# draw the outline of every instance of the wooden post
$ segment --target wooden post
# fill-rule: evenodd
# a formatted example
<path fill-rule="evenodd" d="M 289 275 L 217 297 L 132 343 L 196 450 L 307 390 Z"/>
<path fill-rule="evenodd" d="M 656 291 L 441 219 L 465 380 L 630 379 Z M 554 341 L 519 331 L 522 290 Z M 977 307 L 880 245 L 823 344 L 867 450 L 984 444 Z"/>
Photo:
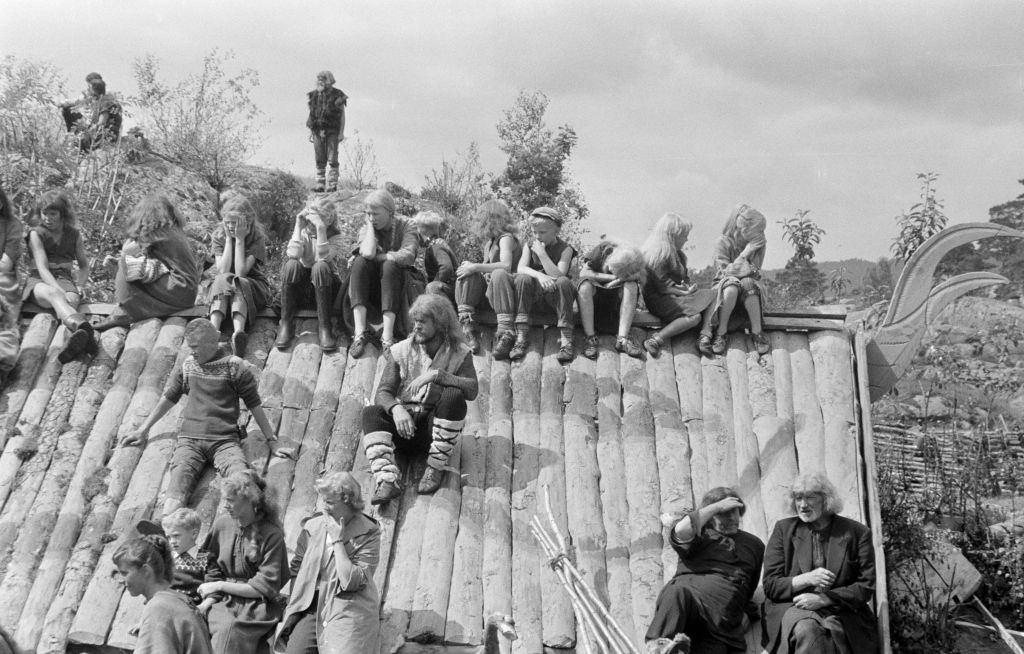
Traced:
<path fill-rule="evenodd" d="M 264 411 L 273 430 L 278 433 L 281 419 L 283 389 L 290 363 L 294 350 L 294 346 L 286 350 L 271 348 L 267 355 L 260 377 L 258 389 Z M 241 443 L 247 459 L 254 468 L 262 474 L 265 470 L 269 449 L 263 438 L 258 436 L 254 438 L 247 438 Z M 260 431 L 251 419 L 246 429 Z"/>
<path fill-rule="evenodd" d="M 609 596 L 606 561 L 606 541 L 599 484 L 602 474 L 598 464 L 597 443 L 596 406 L 597 388 L 594 362 L 579 355 L 569 367 L 564 392 L 565 413 L 563 419 L 565 453 L 566 495 L 573 500 L 567 503 L 568 531 L 578 567 L 586 582 L 607 606 Z"/>
<path fill-rule="evenodd" d="M 455 546 L 451 587 L 445 627 L 444 640 L 449 643 L 478 645 L 483 640 L 483 589 L 481 578 L 483 559 L 483 533 L 485 513 L 486 436 L 490 401 L 491 339 L 489 334 L 481 334 L 481 355 L 474 356 L 474 364 L 478 377 L 479 392 L 476 400 L 469 404 L 465 428 L 461 441 L 460 463 L 462 483 L 462 495 L 457 536 Z"/>
<path fill-rule="evenodd" d="M 558 329 L 549 327 L 546 331 L 540 386 L 540 407 L 539 472 L 536 491 L 537 504 L 541 506 L 546 493 L 556 525 L 563 534 L 568 528 L 564 440 L 563 433 L 563 403 L 566 369 L 556 358 L 560 345 Z M 539 581 L 543 600 L 542 629 L 544 647 L 562 650 L 572 648 L 576 644 L 575 622 L 571 602 L 553 570 L 543 564 L 543 552 L 538 550 Z"/>
<path fill-rule="evenodd" d="M 705 432 L 703 402 L 703 370 L 700 354 L 696 346 L 696 336 L 691 333 L 673 339 L 672 350 L 677 391 L 680 407 L 680 417 L 687 430 L 690 448 L 690 466 L 692 494 L 696 501 L 709 489 L 708 445 Z"/>
<path fill-rule="evenodd" d="M 637 631 L 634 624 L 632 590 L 632 577 L 629 564 L 629 551 L 631 536 L 629 524 L 629 508 L 627 500 L 626 473 L 621 422 L 622 390 L 619 378 L 619 355 L 614 349 L 614 337 L 601 336 L 596 368 L 598 396 L 597 412 L 598 424 L 597 456 L 600 469 L 600 503 L 606 537 L 606 552 L 607 588 L 610 611 L 615 620 L 635 642 Z"/>
<path fill-rule="evenodd" d="M 382 594 L 384 609 L 382 613 L 385 617 L 385 630 L 404 635 L 407 631 L 413 607 L 413 599 L 416 588 L 429 502 L 430 498 L 416 494 L 416 485 L 425 468 L 425 462 L 420 456 L 410 460 L 400 455 L 397 463 L 405 472 L 405 489 L 401 497 L 394 539 L 394 549 L 387 578 L 387 584 Z"/>
<path fill-rule="evenodd" d="M 117 330 L 106 339 L 105 345 L 115 349 L 111 350 L 103 349 L 90 368 L 87 379 L 75 392 L 75 403 L 70 412 L 69 429 L 59 436 L 51 463 L 36 498 L 17 535 L 6 577 L 0 585 L 0 597 L 6 598 L 0 609 L 0 624 L 16 625 L 31 589 L 39 560 L 52 536 L 58 536 L 53 531 L 59 524 L 58 516 L 67 494 L 72 484 L 89 428 L 109 385 L 111 373 L 124 340 L 124 330 Z M 48 414 L 46 429 L 63 429 L 65 425 L 54 425 L 55 416 Z"/>
<path fill-rule="evenodd" d="M 735 438 L 738 483 L 736 488 L 747 506 L 743 519 L 743 528 L 766 543 L 768 536 L 768 530 L 761 493 L 761 473 L 759 465 L 758 442 L 753 430 L 753 410 L 751 404 L 747 371 L 748 343 L 748 337 L 741 333 L 734 333 L 729 336 L 729 347 L 726 354 L 726 363 L 732 395 L 733 423 Z"/>
<path fill-rule="evenodd" d="M 0 397 L 0 451 L 3 450 L 8 440 L 13 434 L 24 405 L 35 383 L 36 376 L 46 360 L 46 355 L 57 325 L 56 319 L 50 313 L 41 313 L 33 317 L 28 329 L 23 336 L 17 362 L 9 377 Z"/>
<path fill-rule="evenodd" d="M 660 357 L 648 359 L 645 366 L 648 379 L 650 404 L 653 413 L 660 494 L 660 511 L 673 512 L 683 515 L 695 507 L 690 471 L 691 455 L 688 430 L 683 420 L 676 387 L 675 372 L 672 364 L 670 348 L 665 348 Z M 662 539 L 662 563 L 664 582 L 668 581 L 674 574 L 678 558 L 667 537 Z"/>
<path fill-rule="evenodd" d="M 654 417 L 649 397 L 648 381 L 643 362 L 626 355 L 620 355 L 620 370 L 623 389 L 622 404 L 623 418 L 622 422 L 625 459 L 626 484 L 630 530 L 629 563 L 632 580 L 633 623 L 638 638 L 631 642 L 643 642 L 643 635 L 653 619 L 656 600 L 663 584 L 662 545 L 662 527 L 659 516 L 661 500 Z"/>
<path fill-rule="evenodd" d="M 541 378 L 543 341 L 543 330 L 535 327 L 531 330 L 528 352 L 522 361 L 513 365 L 511 370 L 513 443 L 511 499 L 512 541 L 512 610 L 520 637 L 513 645 L 512 652 L 542 652 L 542 621 L 543 609 L 539 577 L 541 573 L 541 555 L 528 525 L 537 508 L 537 476 L 539 472 L 540 412 L 540 385 L 536 382 Z"/>
<path fill-rule="evenodd" d="M 714 486 L 736 486 L 738 480 L 733 403 L 731 388 L 726 362 L 727 356 L 703 357 L 702 363 L 703 420 L 708 466 L 707 487 L 695 488 L 695 495 L 701 496 Z"/>
<path fill-rule="evenodd" d="M 824 423 L 825 457 L 825 472 L 836 487 L 844 503 L 844 514 L 857 521 L 864 521 L 859 481 L 859 470 L 856 423 L 854 412 L 854 397 L 852 355 L 849 336 L 846 332 L 820 331 L 809 335 L 809 344 L 814 363 L 817 395 Z"/>
<path fill-rule="evenodd" d="M 113 376 L 112 384 L 103 393 L 102 403 L 92 425 L 89 436 L 77 461 L 77 466 L 68 488 L 28 596 L 21 609 L 21 618 L 4 624 L 18 624 L 14 639 L 24 650 L 34 650 L 39 641 L 44 619 L 65 573 L 65 568 L 79 534 L 92 495 L 96 490 L 95 474 L 103 468 L 106 457 L 138 380 L 156 340 L 160 325 L 158 321 L 146 321 L 128 333 L 123 329 L 108 330 L 101 338 L 101 357 L 114 358 L 123 346 L 124 350 Z M 87 422 L 77 423 L 78 415 L 74 410 L 71 417 L 72 426 L 85 429 Z"/>
<path fill-rule="evenodd" d="M 824 428 L 821 409 L 818 403 L 814 366 L 806 334 L 788 333 L 784 336 L 789 357 L 792 374 L 793 405 L 795 432 L 795 442 L 800 472 L 805 473 L 816 471 L 824 472 L 825 444 L 823 432 Z"/>
<path fill-rule="evenodd" d="M 488 428 L 485 481 L 485 512 L 482 568 L 481 573 L 483 592 L 483 615 L 487 616 L 497 612 L 506 615 L 512 613 L 512 571 L 511 567 L 512 549 L 511 496 L 513 450 L 512 439 L 512 410 L 511 365 L 508 361 L 491 361 L 490 408 Z"/>
<path fill-rule="evenodd" d="M 106 535 L 140 457 L 139 447 L 118 448 L 107 465 L 106 490 L 92 499 L 92 506 L 67 566 L 67 572 L 46 614 L 37 652 L 64 653 L 68 639 L 68 633 L 85 591 L 92 578 Z M 137 387 L 121 425 L 121 434 L 126 434 L 141 424 L 161 394 L 163 384 L 175 361 L 183 334 L 184 320 L 175 318 L 169 320 L 163 325 L 138 381 Z M 144 328 L 143 323 L 133 326 L 133 330 Z"/>

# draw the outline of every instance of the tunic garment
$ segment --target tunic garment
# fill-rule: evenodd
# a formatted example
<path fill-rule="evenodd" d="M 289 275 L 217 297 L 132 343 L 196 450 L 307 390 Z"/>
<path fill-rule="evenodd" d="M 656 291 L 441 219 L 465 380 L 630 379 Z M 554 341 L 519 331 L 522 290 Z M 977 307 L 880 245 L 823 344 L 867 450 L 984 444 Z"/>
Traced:
<path fill-rule="evenodd" d="M 171 590 L 160 590 L 146 604 L 143 610 L 136 642 L 134 649 L 135 654 L 212 654 L 212 649 L 209 632 L 204 621 L 184 594 Z"/>
<path fill-rule="evenodd" d="M 247 329 L 251 327 L 258 312 L 270 303 L 272 296 L 270 285 L 264 269 L 265 262 L 267 258 L 266 237 L 261 231 L 252 228 L 246 236 L 244 245 L 246 257 L 254 256 L 254 264 L 245 276 L 236 275 L 234 255 L 231 259 L 231 269 L 227 272 L 217 274 L 211 289 L 211 296 L 215 298 L 222 296 L 241 296 L 246 306 L 245 316 Z M 215 234 L 212 241 L 215 256 L 219 257 L 224 248 L 226 236 L 222 227 Z"/>
<path fill-rule="evenodd" d="M 376 521 L 359 512 L 344 525 L 340 537 L 353 567 L 351 574 L 343 580 L 338 577 L 333 545 L 327 533 L 328 516 L 317 514 L 305 521 L 298 539 L 291 569 L 293 576 L 292 590 L 274 650 L 284 653 L 286 639 L 292 628 L 307 614 L 312 613 L 316 623 L 316 640 L 320 654 L 360 654 L 377 652 L 380 638 L 380 596 L 373 579 L 380 552 L 380 529 Z"/>
<path fill-rule="evenodd" d="M 877 650 L 877 633 L 875 616 L 869 603 L 874 596 L 875 574 L 874 554 L 870 528 L 858 522 L 841 516 L 834 516 L 829 527 L 823 530 L 825 567 L 836 575 L 836 581 L 823 594 L 833 601 L 834 605 L 815 611 L 818 617 L 814 619 L 831 632 L 833 641 L 844 637 L 852 654 L 874 654 Z M 795 596 L 815 589 L 793 591 L 792 577 L 814 570 L 814 531 L 796 516 L 778 521 L 770 538 L 765 558 L 763 585 L 766 598 L 763 609 L 763 642 L 768 652 L 789 652 L 789 637 L 798 620 L 805 611 L 794 608 L 792 603 Z"/>
<path fill-rule="evenodd" d="M 144 249 L 147 257 L 160 260 L 170 271 L 149 284 L 139 281 L 128 281 L 126 275 L 126 262 L 123 253 L 120 259 L 115 281 L 115 298 L 121 309 L 135 322 L 152 317 L 163 317 L 194 306 L 202 270 L 192 251 L 192 247 L 183 230 L 176 228 L 169 228 L 154 236 L 152 241 Z"/>
<path fill-rule="evenodd" d="M 233 654 L 268 651 L 267 639 L 281 617 L 282 605 L 277 596 L 289 577 L 286 547 L 282 528 L 268 521 L 259 521 L 242 529 L 226 514 L 215 521 L 203 546 L 208 553 L 207 581 L 229 581 L 247 583 L 261 593 L 260 598 L 247 598 L 222 593 L 209 612 L 208 619 L 213 642 L 213 651 L 217 654 Z"/>
<path fill-rule="evenodd" d="M 671 541 L 680 558 L 675 577 L 663 589 L 657 601 L 655 618 L 645 637 L 650 640 L 662 637 L 670 638 L 684 629 L 685 622 L 692 622 L 694 616 L 683 615 L 679 607 L 684 604 L 681 596 L 689 595 L 696 607 L 703 625 L 702 632 L 711 638 L 741 652 L 746 649 L 742 618 L 755 590 L 764 554 L 764 545 L 756 536 L 741 530 L 734 536 L 725 536 L 708 526 L 701 525 L 698 511 L 690 513 L 691 524 L 697 526 L 698 535 L 690 543 L 680 543 L 673 534 Z"/>
<path fill-rule="evenodd" d="M 47 258 L 49 271 L 55 278 L 63 291 L 77 293 L 79 292 L 72 274 L 74 263 L 77 259 L 80 234 L 78 230 L 72 227 L 65 225 L 59 233 L 55 233 L 37 224 L 29 230 L 29 234 L 35 232 L 42 242 Z M 29 246 L 27 261 L 30 273 L 23 292 L 23 300 L 31 299 L 33 290 L 36 285 L 43 283 L 36 268 L 35 259 Z"/>
<path fill-rule="evenodd" d="M 487 273 L 473 273 L 455 281 L 455 299 L 460 315 L 472 316 L 477 309 L 482 309 L 485 302 L 497 313 L 512 314 L 515 310 L 515 298 L 507 293 L 503 294 L 495 289 L 494 278 L 498 270 Z M 522 254 L 522 244 L 514 234 L 503 234 L 499 238 L 490 240 L 485 247 L 483 264 L 499 263 L 501 250 L 500 244 L 502 239 L 510 237 L 513 241 L 512 261 L 509 270 L 500 272 L 506 275 L 514 274 Z M 511 284 L 506 284 L 506 290 L 511 290 Z"/>
<path fill-rule="evenodd" d="M 665 324 L 682 317 L 700 315 L 715 299 L 718 293 L 711 289 L 696 290 L 685 296 L 676 295 L 670 291 L 677 284 L 688 283 L 689 279 L 684 270 L 671 270 L 667 267 L 656 269 L 649 266 L 647 270 L 647 278 L 642 291 L 645 304 L 648 310 Z"/>
<path fill-rule="evenodd" d="M 746 294 L 758 294 L 762 299 L 760 305 L 762 313 L 765 294 L 765 288 L 761 280 L 760 272 L 765 256 L 765 243 L 763 235 L 757 240 L 748 242 L 741 239 L 734 239 L 722 234 L 716 244 L 714 260 L 714 264 L 717 270 L 713 288 L 715 295 L 710 305 L 713 312 L 710 327 L 714 328 L 719 323 L 718 310 L 722 303 L 722 296 L 725 289 L 730 286 L 740 287 L 740 300 L 737 309 L 743 309 L 742 301 Z M 725 268 L 737 259 L 748 246 L 761 244 L 759 248 L 749 256 L 748 260 L 754 271 L 752 275 L 741 279 L 725 274 Z M 745 311 L 734 311 L 730 317 L 729 330 L 737 329 L 745 325 L 741 317 L 746 314 Z"/>

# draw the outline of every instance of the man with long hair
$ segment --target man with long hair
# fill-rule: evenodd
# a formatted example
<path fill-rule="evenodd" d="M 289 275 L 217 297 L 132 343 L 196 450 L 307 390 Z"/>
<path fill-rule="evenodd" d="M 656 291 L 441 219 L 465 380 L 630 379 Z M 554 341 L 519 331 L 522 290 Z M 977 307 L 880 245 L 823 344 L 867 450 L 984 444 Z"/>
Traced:
<path fill-rule="evenodd" d="M 310 139 L 314 145 L 316 172 L 316 181 L 315 192 L 332 192 L 337 190 L 339 171 L 338 149 L 340 142 L 344 140 L 345 114 L 347 103 L 347 95 L 339 89 L 334 88 L 335 78 L 331 71 L 325 70 L 317 74 L 317 88 L 308 93 L 309 114 L 306 125 L 310 132 Z M 330 167 L 329 175 L 327 171 L 328 163 Z"/>
<path fill-rule="evenodd" d="M 395 461 L 395 451 L 428 451 L 427 468 L 416 490 L 422 494 L 432 493 L 440 487 L 451 451 L 463 428 L 467 411 L 466 402 L 475 399 L 478 391 L 478 381 L 470 350 L 464 343 L 459 320 L 449 300 L 441 295 L 425 294 L 418 297 L 410 309 L 411 335 L 385 352 L 386 362 L 374 403 L 362 411 L 363 444 L 376 484 L 371 502 L 376 505 L 386 503 L 400 494 L 399 471 Z"/>

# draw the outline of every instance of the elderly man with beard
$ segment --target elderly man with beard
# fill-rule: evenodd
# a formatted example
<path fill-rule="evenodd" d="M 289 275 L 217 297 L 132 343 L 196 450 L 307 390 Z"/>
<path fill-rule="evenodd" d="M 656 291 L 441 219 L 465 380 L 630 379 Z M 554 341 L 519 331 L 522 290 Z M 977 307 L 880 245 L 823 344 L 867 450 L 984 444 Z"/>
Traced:
<path fill-rule="evenodd" d="M 366 406 L 362 411 L 363 443 L 375 482 L 372 504 L 386 503 L 400 494 L 399 470 L 395 462 L 395 451 L 417 452 L 428 451 L 426 470 L 416 490 L 422 494 L 432 493 L 440 487 L 451 450 L 462 430 L 467 410 L 466 402 L 475 399 L 478 391 L 478 381 L 470 350 L 463 342 L 459 321 L 450 301 L 441 295 L 425 294 L 418 297 L 410 309 L 411 335 L 385 352 L 386 363 L 373 406 Z"/>
<path fill-rule="evenodd" d="M 701 507 L 679 520 L 669 521 L 670 515 L 663 516 L 663 520 L 671 529 L 670 542 L 680 557 L 676 574 L 662 590 L 657 600 L 654 618 L 645 636 L 649 652 L 658 654 L 679 653 L 724 654 L 746 652 L 744 617 L 756 588 L 765 548 L 761 540 L 738 527 L 746 508 L 738 493 L 730 487 L 716 487 L 707 492 L 701 500 Z"/>

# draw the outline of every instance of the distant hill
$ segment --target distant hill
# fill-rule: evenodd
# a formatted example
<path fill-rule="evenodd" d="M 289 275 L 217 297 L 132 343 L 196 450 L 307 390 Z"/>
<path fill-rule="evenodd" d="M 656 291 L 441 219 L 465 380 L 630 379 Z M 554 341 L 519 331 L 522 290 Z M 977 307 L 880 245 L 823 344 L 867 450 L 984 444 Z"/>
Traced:
<path fill-rule="evenodd" d="M 836 261 L 817 262 L 818 269 L 827 277 L 835 270 L 845 267 L 847 271 L 846 276 L 849 280 L 854 288 L 862 286 L 864 277 L 868 270 L 876 262 L 862 259 L 856 258 Z M 771 269 L 766 271 L 770 278 L 774 278 L 783 268 Z"/>

